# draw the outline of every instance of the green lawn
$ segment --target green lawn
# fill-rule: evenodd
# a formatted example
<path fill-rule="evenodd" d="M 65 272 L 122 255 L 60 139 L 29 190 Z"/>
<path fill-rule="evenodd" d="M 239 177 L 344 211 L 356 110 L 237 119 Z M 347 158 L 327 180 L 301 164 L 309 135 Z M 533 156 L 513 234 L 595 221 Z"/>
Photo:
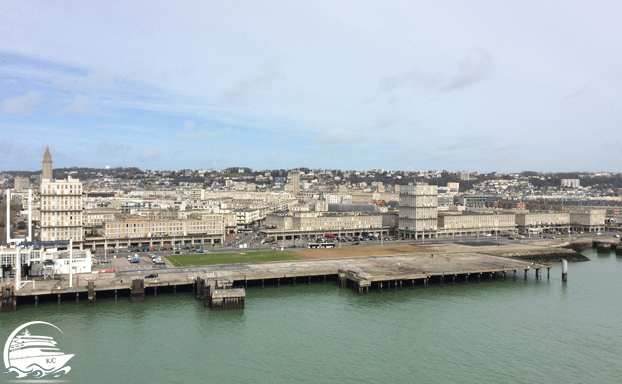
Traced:
<path fill-rule="evenodd" d="M 290 251 L 277 251 L 271 250 L 269 251 L 259 251 L 240 253 L 213 253 L 174 255 L 165 256 L 173 265 L 177 267 L 203 265 L 230 264 L 241 263 L 265 262 L 293 260 L 297 259 L 296 255 Z"/>

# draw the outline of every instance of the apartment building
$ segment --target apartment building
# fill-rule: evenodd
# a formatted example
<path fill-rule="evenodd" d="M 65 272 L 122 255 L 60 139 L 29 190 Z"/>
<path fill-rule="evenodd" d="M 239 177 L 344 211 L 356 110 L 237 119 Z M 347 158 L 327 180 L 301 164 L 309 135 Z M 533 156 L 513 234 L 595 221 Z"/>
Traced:
<path fill-rule="evenodd" d="M 398 235 L 403 238 L 416 239 L 437 237 L 438 196 L 438 191 L 437 186 L 424 184 L 411 185 L 400 187 L 399 204 L 398 229 Z"/>
<path fill-rule="evenodd" d="M 583 210 L 575 210 L 570 212 L 570 216 L 571 230 L 581 232 L 602 232 L 605 228 L 605 220 L 606 214 L 605 210 L 599 209 L 587 209 Z"/>
<path fill-rule="evenodd" d="M 83 195 L 82 184 L 79 180 L 68 177 L 67 179 L 57 180 L 42 179 L 40 190 L 40 208 L 41 216 L 40 225 L 41 229 L 40 234 L 41 241 L 52 241 L 73 239 L 74 243 L 82 242 L 84 237 L 83 206 Z"/>
<path fill-rule="evenodd" d="M 438 220 L 438 232 L 439 236 L 463 236 L 483 234 L 492 234 L 506 232 L 514 232 L 516 228 L 515 214 L 460 214 L 458 215 L 439 215 Z"/>
<path fill-rule="evenodd" d="M 284 235 L 288 239 L 296 239 L 307 236 L 312 237 L 324 235 L 326 233 L 332 233 L 345 236 L 358 236 L 363 234 L 376 233 L 388 234 L 393 227 L 383 225 L 384 219 L 383 214 L 374 212 L 343 212 L 339 213 L 331 212 L 290 212 L 288 213 L 273 213 L 266 216 L 266 229 L 261 231 L 261 234 L 265 236 L 276 236 L 279 240 Z M 386 218 L 387 223 L 394 223 L 394 217 Z"/>
<path fill-rule="evenodd" d="M 530 233 L 544 233 L 560 231 L 568 231 L 570 228 L 570 213 L 546 212 L 535 212 L 531 213 L 516 213 L 516 222 L 519 233 L 527 234 Z"/>

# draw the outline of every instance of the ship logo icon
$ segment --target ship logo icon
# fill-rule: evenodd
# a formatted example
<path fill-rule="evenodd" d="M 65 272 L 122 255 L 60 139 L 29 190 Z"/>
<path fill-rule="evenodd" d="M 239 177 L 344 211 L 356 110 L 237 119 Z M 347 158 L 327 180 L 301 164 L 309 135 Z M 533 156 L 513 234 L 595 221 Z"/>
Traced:
<path fill-rule="evenodd" d="M 28 328 L 33 329 L 33 325 L 38 329 L 43 325 L 53 328 L 62 334 L 64 334 L 59 328 L 52 324 L 40 321 L 34 321 L 22 325 L 15 329 L 9 337 L 5 345 L 3 357 L 5 366 L 7 370 L 5 374 L 15 373 L 17 378 L 23 378 L 27 377 L 38 378 L 47 376 L 58 377 L 67 373 L 71 370 L 71 366 L 65 366 L 74 355 L 64 353 L 57 348 L 57 344 L 53 337 L 44 335 L 35 335 L 30 332 Z"/>

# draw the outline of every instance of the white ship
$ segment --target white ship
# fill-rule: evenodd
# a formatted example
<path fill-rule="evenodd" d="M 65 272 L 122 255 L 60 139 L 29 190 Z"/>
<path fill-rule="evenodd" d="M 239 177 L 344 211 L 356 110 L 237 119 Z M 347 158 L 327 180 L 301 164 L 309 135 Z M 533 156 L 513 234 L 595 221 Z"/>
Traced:
<path fill-rule="evenodd" d="M 31 335 L 27 329 L 22 334 L 15 336 L 10 344 L 8 357 L 12 367 L 19 369 L 23 372 L 27 372 L 38 366 L 47 372 L 53 372 L 63 367 L 75 354 L 65 354 L 56 348 L 56 344 L 52 337 Z"/>

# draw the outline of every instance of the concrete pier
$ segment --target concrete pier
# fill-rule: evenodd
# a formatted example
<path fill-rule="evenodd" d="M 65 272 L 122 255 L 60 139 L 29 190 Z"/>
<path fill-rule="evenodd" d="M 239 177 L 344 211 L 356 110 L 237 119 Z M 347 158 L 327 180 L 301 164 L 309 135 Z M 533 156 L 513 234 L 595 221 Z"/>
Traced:
<path fill-rule="evenodd" d="M 123 296 L 129 296 L 133 303 L 145 301 L 145 289 L 153 289 L 154 297 L 159 293 L 175 293 L 179 290 L 193 292 L 198 300 L 207 301 L 210 307 L 211 293 L 221 288 L 208 286 L 212 280 L 232 282 L 225 290 L 240 288 L 266 288 L 266 285 L 280 286 L 282 282 L 289 284 L 334 281 L 344 288 L 352 288 L 359 294 L 369 293 L 370 289 L 383 293 L 387 288 L 397 290 L 404 288 L 404 282 L 413 287 L 419 286 L 425 288 L 432 284 L 446 285 L 450 275 L 452 284 L 480 280 L 489 281 L 501 274 L 505 280 L 507 271 L 513 271 L 515 280 L 519 270 L 523 270 L 527 279 L 528 270 L 534 268 L 539 279 L 539 270 L 551 266 L 475 252 L 451 253 L 435 253 L 433 258 L 424 254 L 274 262 L 175 268 L 158 268 L 158 278 L 146 280 L 140 277 L 151 273 L 152 269 L 119 271 L 115 273 L 80 275 L 79 283 L 70 288 L 67 280 L 37 280 L 36 284 L 26 285 L 18 292 L 16 302 L 22 297 L 37 297 L 35 304 L 43 296 L 48 297 L 43 301 L 50 301 L 50 297 L 68 299 L 87 291 L 87 305 L 94 304 L 96 295 L 117 299 L 119 292 Z M 226 308 L 242 307 L 242 296 L 237 292 L 227 299 L 225 292 L 213 297 L 219 300 L 216 306 Z M 8 297 L 2 296 L 2 310 L 10 308 L 13 302 Z"/>

